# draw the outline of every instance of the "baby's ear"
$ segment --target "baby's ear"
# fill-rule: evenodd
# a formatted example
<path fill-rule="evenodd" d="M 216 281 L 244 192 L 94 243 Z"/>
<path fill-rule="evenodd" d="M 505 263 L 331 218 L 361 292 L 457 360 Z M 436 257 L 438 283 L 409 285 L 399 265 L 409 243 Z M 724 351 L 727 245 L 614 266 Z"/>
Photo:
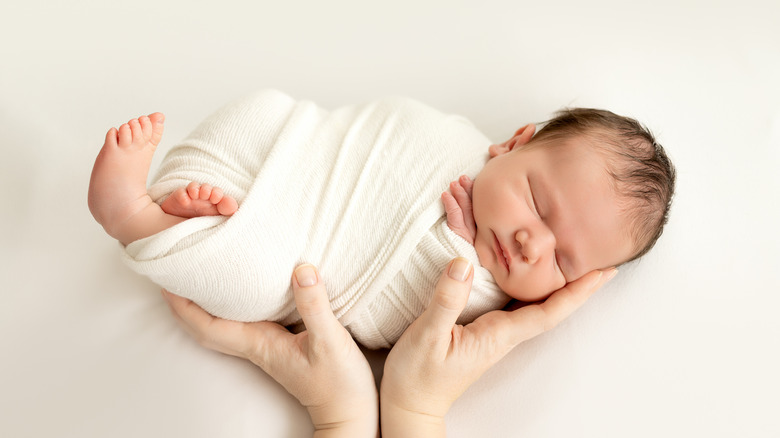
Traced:
<path fill-rule="evenodd" d="M 491 145 L 488 150 L 490 159 L 495 157 L 506 153 L 510 151 L 512 147 L 508 146 L 511 140 L 503 143 Z"/>
<path fill-rule="evenodd" d="M 514 136 L 504 143 L 489 146 L 489 151 L 490 159 L 508 152 L 519 146 L 527 144 L 533 136 L 535 132 L 535 124 L 528 124 L 517 130 Z"/>
<path fill-rule="evenodd" d="M 513 145 L 512 149 L 515 147 L 524 145 L 528 143 L 532 138 L 535 132 L 536 128 L 534 124 L 527 124 L 516 131 L 515 136 L 517 140 Z"/>

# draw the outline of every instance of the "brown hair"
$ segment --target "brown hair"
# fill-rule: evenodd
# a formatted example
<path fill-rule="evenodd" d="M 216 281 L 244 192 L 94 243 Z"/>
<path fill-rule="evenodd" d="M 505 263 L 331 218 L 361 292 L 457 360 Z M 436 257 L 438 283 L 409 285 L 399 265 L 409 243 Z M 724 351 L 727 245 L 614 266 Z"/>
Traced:
<path fill-rule="evenodd" d="M 667 223 L 676 180 L 676 171 L 662 146 L 658 144 L 650 131 L 634 119 L 617 115 L 609 111 L 589 108 L 562 109 L 533 137 L 533 141 L 546 140 L 563 140 L 577 136 L 586 136 L 594 146 L 605 154 L 616 193 L 628 202 L 625 209 L 630 225 L 629 232 L 634 241 L 636 252 L 627 262 L 643 256 L 653 247 L 663 231 L 663 227 Z"/>

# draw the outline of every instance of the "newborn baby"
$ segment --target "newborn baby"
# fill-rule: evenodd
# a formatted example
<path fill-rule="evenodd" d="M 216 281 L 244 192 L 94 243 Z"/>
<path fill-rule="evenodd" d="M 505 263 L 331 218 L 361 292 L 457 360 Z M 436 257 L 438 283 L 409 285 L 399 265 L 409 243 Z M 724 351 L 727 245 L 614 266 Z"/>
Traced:
<path fill-rule="evenodd" d="M 327 112 L 311 102 L 299 101 L 269 89 L 218 110 L 166 156 L 155 182 L 147 189 L 145 184 L 153 154 L 162 137 L 164 116 L 158 112 L 110 129 L 94 166 L 89 191 L 89 208 L 100 225 L 125 246 L 125 259 L 130 266 L 172 292 L 187 297 L 216 316 L 243 321 L 273 320 L 289 326 L 300 323 L 289 287 L 292 270 L 301 262 L 315 263 L 328 285 L 335 314 L 358 341 L 371 348 L 390 347 L 426 307 L 441 270 L 454 256 L 467 257 L 474 265 L 474 286 L 460 323 L 467 323 L 483 313 L 503 307 L 509 300 L 536 301 L 592 270 L 618 265 L 642 256 L 655 244 L 666 222 L 674 185 L 674 170 L 665 153 L 647 130 L 634 120 L 601 110 L 577 109 L 562 111 L 536 134 L 534 125 L 526 125 L 506 142 L 493 145 L 465 119 L 442 113 L 410 99 L 392 98 Z"/>

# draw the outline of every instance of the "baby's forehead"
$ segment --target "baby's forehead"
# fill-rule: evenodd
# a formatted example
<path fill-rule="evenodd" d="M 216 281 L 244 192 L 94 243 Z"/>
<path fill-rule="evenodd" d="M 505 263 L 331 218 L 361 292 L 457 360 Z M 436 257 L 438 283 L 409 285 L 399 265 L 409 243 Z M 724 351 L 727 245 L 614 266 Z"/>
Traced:
<path fill-rule="evenodd" d="M 565 164 L 569 166 L 608 169 L 612 167 L 614 162 L 619 158 L 619 154 L 613 148 L 586 135 L 573 135 L 563 138 L 553 138 L 538 143 L 532 146 L 538 148 L 542 153 L 537 156 L 538 160 L 547 159 L 552 161 L 553 167 L 557 164 Z"/>

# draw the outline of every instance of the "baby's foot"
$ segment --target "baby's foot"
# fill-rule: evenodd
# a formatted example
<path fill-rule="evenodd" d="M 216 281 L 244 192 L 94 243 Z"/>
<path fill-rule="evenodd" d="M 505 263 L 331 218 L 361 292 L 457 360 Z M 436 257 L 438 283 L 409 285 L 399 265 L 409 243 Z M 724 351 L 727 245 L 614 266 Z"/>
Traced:
<path fill-rule="evenodd" d="M 88 195 L 88 202 L 91 213 L 110 235 L 127 244 L 127 239 L 134 237 L 129 234 L 129 230 L 138 228 L 138 224 L 133 224 L 133 219 L 143 211 L 148 210 L 153 202 L 147 193 L 146 182 L 153 155 L 161 139 L 163 129 L 164 115 L 159 112 L 131 120 L 117 129 L 111 127 L 106 136 L 105 142 L 96 159 L 91 177 Z"/>
<path fill-rule="evenodd" d="M 238 205 L 234 198 L 224 194 L 220 188 L 211 186 L 207 184 L 201 185 L 195 182 L 191 182 L 186 188 L 180 188 L 175 191 L 161 204 L 162 210 L 166 213 L 177 216 L 186 218 L 221 215 L 229 216 L 236 212 Z"/>

